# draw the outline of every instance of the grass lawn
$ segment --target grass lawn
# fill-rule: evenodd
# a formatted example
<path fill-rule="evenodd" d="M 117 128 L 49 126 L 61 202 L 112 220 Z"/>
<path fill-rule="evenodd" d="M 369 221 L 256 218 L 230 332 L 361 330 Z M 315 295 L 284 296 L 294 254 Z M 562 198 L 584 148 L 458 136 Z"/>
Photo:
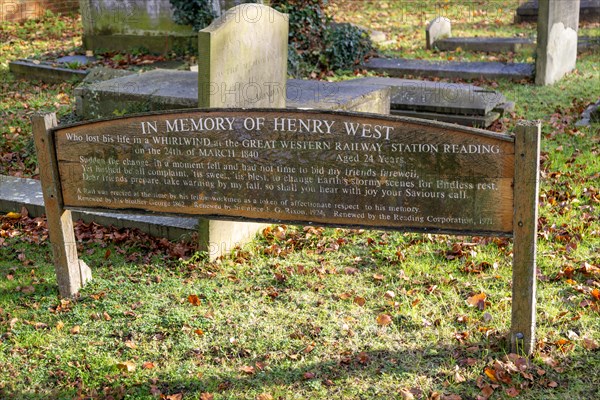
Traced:
<path fill-rule="evenodd" d="M 600 57 L 597 50 L 580 54 L 576 71 L 552 87 L 502 81 L 478 83 L 501 91 L 518 105 L 513 115 L 501 124 L 510 133 L 519 119 L 543 120 L 542 171 L 538 241 L 538 320 L 536 353 L 529 359 L 507 353 L 506 340 L 510 322 L 512 241 L 498 238 L 464 237 L 313 227 L 275 226 L 264 231 L 252 243 L 213 263 L 184 243 L 171 243 L 135 232 L 78 224 L 76 231 L 80 256 L 92 267 L 94 278 L 75 299 L 59 299 L 44 219 L 11 213 L 0 217 L 0 398 L 13 399 L 359 399 L 506 399 L 590 399 L 600 397 L 600 125 L 574 127 L 582 110 L 600 97 Z M 28 118 L 35 111 L 57 111 L 60 118 L 73 111 L 72 84 L 52 85 L 15 80 L 8 72 L 8 60 L 49 51 L 74 49 L 81 44 L 79 19 L 49 16 L 40 21 L 0 26 L 0 35 L 0 174 L 32 177 L 38 174 Z M 407 9 L 413 2 L 378 2 L 336 1 L 330 11 L 337 21 L 351 21 L 381 30 L 398 42 L 385 50 L 386 54 L 436 59 L 498 59 L 525 60 L 533 55 L 438 53 L 424 51 L 424 28 L 434 8 Z M 504 36 L 535 34 L 534 24 L 511 25 L 515 1 L 468 3 L 482 6 L 467 12 L 450 2 L 443 2 L 458 21 L 452 27 L 456 35 L 489 34 Z M 596 33 L 598 26 L 586 25 L 581 31 Z"/>

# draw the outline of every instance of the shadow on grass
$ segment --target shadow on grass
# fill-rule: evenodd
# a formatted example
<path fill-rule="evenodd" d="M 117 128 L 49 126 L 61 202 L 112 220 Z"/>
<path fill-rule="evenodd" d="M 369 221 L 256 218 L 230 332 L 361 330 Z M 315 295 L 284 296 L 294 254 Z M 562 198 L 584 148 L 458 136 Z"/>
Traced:
<path fill-rule="evenodd" d="M 440 370 L 459 355 L 454 347 L 417 347 L 400 351 L 370 351 L 340 355 L 339 358 L 309 363 L 302 362 L 303 366 L 273 366 L 269 364 L 261 371 L 257 368 L 255 373 L 248 375 L 241 371 L 235 371 L 178 379 L 168 374 L 154 374 L 150 380 L 134 382 L 124 374 L 113 376 L 106 380 L 98 380 L 101 387 L 84 389 L 79 392 L 76 388 L 59 390 L 52 393 L 52 398 L 61 399 L 80 398 L 84 399 L 107 398 L 150 398 L 160 392 L 164 394 L 184 393 L 184 398 L 197 398 L 202 392 L 219 393 L 225 398 L 249 391 L 268 392 L 277 387 L 283 390 L 300 390 L 303 386 L 310 390 L 316 386 L 322 386 L 329 394 L 342 393 L 346 389 L 345 382 L 358 379 L 362 381 L 357 385 L 364 385 L 364 391 L 382 376 L 425 375 L 439 385 L 448 377 Z M 0 398 L 21 399 L 47 399 L 49 394 L 19 393 L 0 389 Z M 56 386 L 56 380 L 48 378 L 47 387 Z M 249 358 L 248 365 L 256 365 Z"/>
<path fill-rule="evenodd" d="M 298 366 L 267 366 L 262 370 L 257 369 L 251 376 L 239 371 L 211 374 L 199 377 L 179 378 L 159 373 L 144 381 L 134 381 L 125 374 L 106 377 L 98 381 L 99 387 L 78 389 L 59 389 L 50 396 L 57 399 L 89 399 L 158 398 L 161 393 L 165 395 L 183 393 L 183 398 L 198 398 L 204 392 L 219 394 L 219 398 L 236 398 L 242 394 L 249 398 L 258 393 L 280 392 L 317 393 L 321 396 L 339 396 L 333 398 L 401 398 L 399 391 L 412 389 L 401 385 L 400 381 L 415 382 L 415 376 L 430 382 L 430 391 L 432 386 L 446 393 L 458 393 L 467 399 L 475 397 L 481 392 L 473 378 L 459 385 L 451 383 L 453 379 L 449 371 L 465 357 L 457 345 L 440 347 L 431 346 L 414 348 L 398 351 L 370 351 L 340 355 L 337 359 L 308 363 Z M 559 376 L 559 387 L 553 389 L 541 387 L 530 389 L 532 398 L 564 398 L 566 394 L 580 398 L 596 398 L 600 390 L 600 352 L 590 352 L 579 358 L 571 358 L 568 363 L 576 369 L 583 368 L 588 370 L 587 379 L 574 381 L 567 373 Z M 20 399 L 47 399 L 49 394 L 18 393 L 0 389 L 1 398 Z M 48 378 L 48 387 L 56 385 L 56 381 Z M 491 346 L 497 347 L 501 358 L 500 342 Z M 500 386 L 498 392 L 507 388 Z M 347 382 L 356 382 L 350 387 Z"/>

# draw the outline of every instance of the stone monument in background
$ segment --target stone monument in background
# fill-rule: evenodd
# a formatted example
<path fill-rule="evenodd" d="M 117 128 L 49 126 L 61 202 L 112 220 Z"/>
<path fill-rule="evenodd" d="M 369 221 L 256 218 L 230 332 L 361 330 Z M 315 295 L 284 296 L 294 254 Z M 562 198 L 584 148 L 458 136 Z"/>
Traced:
<path fill-rule="evenodd" d="M 536 85 L 548 85 L 553 84 L 575 68 L 577 56 L 578 31 L 580 0 L 559 1 L 555 0 L 540 0 L 538 20 L 536 74 L 535 81 Z"/>
<path fill-rule="evenodd" d="M 225 12 L 230 9 L 236 6 L 246 3 L 256 3 L 265 5 L 269 5 L 269 0 L 258 0 L 254 1 L 240 0 L 210 0 L 213 11 L 217 16 L 221 16 Z"/>
<path fill-rule="evenodd" d="M 130 51 L 136 48 L 144 48 L 152 52 L 164 53 L 175 50 L 185 50 L 195 47 L 196 34 L 190 26 L 177 24 L 173 19 L 173 10 L 169 0 L 146 0 L 142 1 L 120 0 L 79 0 L 83 31 L 83 45 L 86 50 Z"/>

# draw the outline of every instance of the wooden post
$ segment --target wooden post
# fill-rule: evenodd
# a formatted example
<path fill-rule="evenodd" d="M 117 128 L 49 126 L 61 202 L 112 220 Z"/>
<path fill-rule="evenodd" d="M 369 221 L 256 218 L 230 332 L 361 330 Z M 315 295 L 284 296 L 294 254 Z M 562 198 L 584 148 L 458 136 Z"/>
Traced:
<path fill-rule="evenodd" d="M 537 207 L 539 187 L 539 163 L 541 122 L 521 121 L 516 128 L 515 147 L 514 204 L 513 251 L 512 310 L 510 340 L 511 352 L 530 355 L 535 347 L 536 301 L 536 262 L 537 222 L 538 212 Z"/>
<path fill-rule="evenodd" d="M 57 124 L 56 115 L 52 113 L 35 115 L 32 120 L 34 138 L 38 159 L 38 163 L 49 232 L 53 253 L 55 267 L 60 296 L 69 297 L 75 295 L 86 282 L 91 279 L 91 271 L 85 263 L 78 259 L 77 250 L 72 221 L 71 212 L 63 209 L 63 201 L 54 142 L 50 129 L 54 128 Z"/>

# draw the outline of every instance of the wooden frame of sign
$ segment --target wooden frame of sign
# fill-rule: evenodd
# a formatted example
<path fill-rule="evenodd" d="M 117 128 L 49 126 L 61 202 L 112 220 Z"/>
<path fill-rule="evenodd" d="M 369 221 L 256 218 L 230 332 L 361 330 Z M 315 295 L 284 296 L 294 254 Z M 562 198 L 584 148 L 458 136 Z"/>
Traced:
<path fill-rule="evenodd" d="M 537 209 L 539 164 L 540 124 L 526 121 L 518 124 L 514 137 L 456 125 L 415 119 L 365 114 L 299 110 L 245 110 L 209 109 L 143 114 L 58 127 L 54 114 L 35 116 L 32 122 L 60 295 L 72 296 L 92 277 L 89 268 L 78 258 L 70 211 L 75 209 L 199 215 L 209 218 L 261 222 L 310 224 L 464 235 L 510 236 L 514 237 L 513 264 L 513 298 L 510 346 L 513 351 L 529 353 L 534 349 Z"/>

